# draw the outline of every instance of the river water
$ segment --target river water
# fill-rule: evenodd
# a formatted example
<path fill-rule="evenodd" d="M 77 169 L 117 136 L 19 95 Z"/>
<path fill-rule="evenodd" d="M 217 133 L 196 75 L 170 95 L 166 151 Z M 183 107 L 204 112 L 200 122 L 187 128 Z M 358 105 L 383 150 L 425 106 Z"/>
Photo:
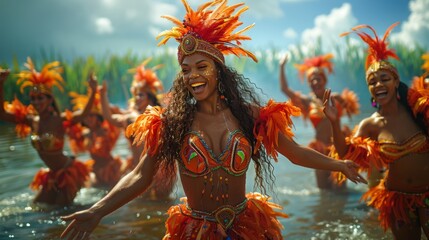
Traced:
<path fill-rule="evenodd" d="M 276 179 L 273 193 L 273 201 L 278 203 L 284 207 L 283 211 L 289 214 L 289 218 L 280 220 L 284 226 L 283 236 L 287 239 L 394 239 L 389 231 L 385 233 L 378 224 L 377 213 L 358 200 L 366 189 L 365 185 L 348 182 L 348 190 L 343 193 L 322 192 L 316 187 L 314 174 L 313 170 L 294 165 L 285 158 L 280 156 L 279 162 L 274 164 Z M 0 124 L 0 239 L 57 239 L 67 224 L 58 217 L 89 207 L 105 194 L 105 190 L 92 188 L 81 189 L 73 206 L 65 208 L 56 208 L 44 206 L 38 206 L 31 203 L 34 193 L 28 187 L 35 173 L 43 164 L 30 144 L 29 139 L 20 139 L 15 136 L 13 125 L 5 124 Z M 140 199 L 136 199 L 105 218 L 94 232 L 91 239 L 161 239 L 164 232 L 165 213 L 169 206 L 179 202 L 179 198 L 183 196 L 183 192 L 179 183 L 172 194 L 173 200 L 166 202 L 150 202 Z M 312 127 L 304 125 L 301 119 L 294 119 L 295 127 L 296 141 L 301 144 L 307 144 L 314 134 Z M 126 140 L 122 136 L 114 150 L 114 155 L 125 157 L 129 154 Z M 253 191 L 253 182 L 254 172 L 251 166 L 248 172 L 248 191 Z M 87 159 L 88 155 L 80 155 L 79 159 Z M 356 118 L 352 125 L 360 118 Z"/>

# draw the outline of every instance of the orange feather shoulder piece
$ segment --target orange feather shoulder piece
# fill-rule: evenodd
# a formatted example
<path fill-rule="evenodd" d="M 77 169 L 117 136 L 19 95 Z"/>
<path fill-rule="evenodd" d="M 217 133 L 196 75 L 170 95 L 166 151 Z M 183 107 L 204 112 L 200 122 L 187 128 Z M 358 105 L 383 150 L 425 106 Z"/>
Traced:
<path fill-rule="evenodd" d="M 292 121 L 291 116 L 300 116 L 300 109 L 289 102 L 277 103 L 270 99 L 266 106 L 260 109 L 259 116 L 257 120 L 255 121 L 254 132 L 257 142 L 255 146 L 255 152 L 257 152 L 263 143 L 268 155 L 272 157 L 277 161 L 277 157 L 278 155 L 275 149 L 278 145 L 278 136 L 279 132 L 290 138 L 294 137 L 294 134 L 291 129 L 293 125 Z"/>
<path fill-rule="evenodd" d="M 414 78 L 411 88 L 409 90 L 407 97 L 408 103 L 416 117 L 419 114 L 423 116 L 425 125 L 429 128 L 429 82 L 428 75 L 429 77 L 429 72 L 425 72 L 422 76 Z"/>
<path fill-rule="evenodd" d="M 9 103 L 8 101 L 4 102 L 4 107 L 5 111 L 13 115 L 14 115 L 16 124 L 15 130 L 18 136 L 22 138 L 23 138 L 29 135 L 31 131 L 31 127 L 23 123 L 28 115 L 34 115 L 35 111 L 32 105 L 26 106 L 22 103 L 15 97 L 13 101 Z"/>
<path fill-rule="evenodd" d="M 153 107 L 149 106 L 144 113 L 139 116 L 134 123 L 130 124 L 126 129 L 125 133 L 127 138 L 134 138 L 133 144 L 137 145 L 144 144 L 144 148 L 143 153 L 147 153 L 152 156 L 157 153 L 163 130 L 162 119 L 162 112 L 165 111 L 158 106 Z"/>

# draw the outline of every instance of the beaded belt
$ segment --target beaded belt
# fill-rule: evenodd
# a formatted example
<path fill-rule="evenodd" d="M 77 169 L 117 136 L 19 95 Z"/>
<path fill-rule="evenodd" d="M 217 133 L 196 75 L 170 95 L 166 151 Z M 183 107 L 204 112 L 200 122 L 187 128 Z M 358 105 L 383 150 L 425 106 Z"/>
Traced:
<path fill-rule="evenodd" d="M 247 199 L 235 206 L 228 205 L 224 205 L 211 212 L 200 211 L 198 210 L 194 210 L 187 206 L 186 207 L 190 214 L 184 213 L 181 207 L 180 209 L 181 213 L 191 217 L 197 219 L 205 220 L 218 223 L 226 230 L 231 227 L 237 215 L 238 215 L 246 208 Z"/>

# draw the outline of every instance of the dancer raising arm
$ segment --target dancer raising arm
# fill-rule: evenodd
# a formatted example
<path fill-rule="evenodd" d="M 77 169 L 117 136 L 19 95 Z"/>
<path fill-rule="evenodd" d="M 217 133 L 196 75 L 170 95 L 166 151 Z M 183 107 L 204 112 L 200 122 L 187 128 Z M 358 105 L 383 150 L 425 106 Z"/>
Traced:
<path fill-rule="evenodd" d="M 288 60 L 288 55 L 285 55 L 280 62 L 280 75 L 279 77 L 281 89 L 284 93 L 293 103 L 300 108 L 303 114 L 304 120 L 310 119 L 315 131 L 314 139 L 309 143 L 309 147 L 327 156 L 332 145 L 332 133 L 329 122 L 323 113 L 323 95 L 328 82 L 327 73 L 332 73 L 333 69 L 333 64 L 331 61 L 333 54 L 327 54 L 305 59 L 303 63 L 294 65 L 298 69 L 301 80 L 305 77 L 310 88 L 311 92 L 308 96 L 300 94 L 299 92 L 292 90 L 289 86 L 285 71 L 285 66 Z M 346 114 L 349 116 L 359 113 L 359 106 L 357 94 L 345 88 L 342 94 L 334 93 L 332 95 L 337 101 L 336 107 L 339 116 Z M 340 190 L 345 188 L 346 184 L 338 184 L 332 179 L 330 171 L 316 169 L 315 171 L 317 186 L 321 189 Z M 342 130 L 347 134 L 351 131 L 345 125 Z"/>
<path fill-rule="evenodd" d="M 264 182 L 272 182 L 273 178 L 271 162 L 268 155 L 277 160 L 277 153 L 284 155 L 296 164 L 304 166 L 342 172 L 354 182 L 365 182 L 351 161 L 337 161 L 295 143 L 292 138 L 290 115 L 297 115 L 300 110 L 288 103 L 276 103 L 270 100 L 264 108 L 259 102 L 253 90 L 243 76 L 225 65 L 224 54 L 232 53 L 250 57 L 256 61 L 255 55 L 235 44 L 236 41 L 250 39 L 242 33 L 250 27 L 233 34 L 234 29 L 241 24 L 239 17 L 247 8 L 241 8 L 244 3 L 228 6 L 226 1 L 211 1 L 201 5 L 196 12 L 183 0 L 187 13 L 183 22 L 171 17 L 165 17 L 174 22 L 177 26 L 160 34 L 162 45 L 172 38 L 179 40 L 178 61 L 182 70 L 173 83 L 170 102 L 164 110 L 158 107 L 150 108 L 127 129 L 127 134 L 134 136 L 137 143 L 142 141 L 145 147 L 144 154 L 136 168 L 122 179 L 116 187 L 105 197 L 88 209 L 63 218 L 72 221 L 62 234 L 70 239 L 84 239 L 94 230 L 101 218 L 123 205 L 144 191 L 151 183 L 153 174 L 161 167 L 168 172 L 174 171 L 177 163 L 185 194 L 184 203 L 171 207 L 168 212 L 169 216 L 166 222 L 166 233 L 164 239 L 220 239 L 225 238 L 236 239 L 240 238 L 257 239 L 282 239 L 281 232 L 282 225 L 277 218 L 288 216 L 277 210 L 280 206 L 270 202 L 268 197 L 259 193 L 246 193 L 246 173 L 252 160 L 256 171 L 256 183 L 264 191 Z M 232 15 L 238 9 L 237 13 Z"/>
<path fill-rule="evenodd" d="M 16 128 L 18 135 L 23 137 L 31 134 L 31 142 L 38 154 L 41 160 L 45 163 L 48 168 L 42 168 L 35 176 L 33 181 L 30 186 L 34 190 L 39 190 L 34 202 L 58 205 L 70 205 L 78 192 L 88 178 L 90 170 L 87 166 L 73 157 L 63 154 L 64 139 L 66 132 L 65 126 L 69 126 L 82 120 L 89 112 L 94 98 L 94 94 L 97 87 L 96 79 L 89 77 L 89 84 L 91 88 L 91 93 L 88 104 L 82 112 L 66 114 L 60 111 L 55 101 L 52 91 L 52 87 L 55 86 L 62 90 L 63 79 L 61 75 L 63 69 L 57 61 L 46 64 L 40 73 L 36 70 L 32 61 L 29 57 L 25 65 L 27 69 L 20 72 L 17 76 L 19 78 L 17 84 L 21 84 L 21 91 L 26 87 L 31 87 L 30 93 L 31 106 L 24 106 L 17 98 L 11 103 L 4 104 L 3 85 L 10 71 L 2 70 L 0 74 L 0 120 L 11 122 L 16 124 Z"/>

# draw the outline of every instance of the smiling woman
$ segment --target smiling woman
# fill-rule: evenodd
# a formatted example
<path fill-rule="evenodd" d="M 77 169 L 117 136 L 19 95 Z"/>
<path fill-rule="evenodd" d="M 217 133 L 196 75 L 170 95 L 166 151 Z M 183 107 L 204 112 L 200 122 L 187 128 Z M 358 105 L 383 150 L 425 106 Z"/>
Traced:
<path fill-rule="evenodd" d="M 270 157 L 276 161 L 279 153 L 290 159 L 293 163 L 304 166 L 342 172 L 354 182 L 365 182 L 351 161 L 338 161 L 296 144 L 293 140 L 291 117 L 299 114 L 299 110 L 290 103 L 276 103 L 271 100 L 264 107 L 260 102 L 249 81 L 232 69 L 225 65 L 224 54 L 233 54 L 249 57 L 256 61 L 256 57 L 250 52 L 240 47 L 240 41 L 251 39 L 242 34 L 252 26 L 237 32 L 233 32 L 241 23 L 238 17 L 247 10 L 243 2 L 229 7 L 226 0 L 205 2 L 195 11 L 183 0 L 186 10 L 186 14 L 183 21 L 167 16 L 176 26 L 160 34 L 162 45 L 170 39 L 175 39 L 179 42 L 178 61 L 182 70 L 174 81 L 171 91 L 171 99 L 165 109 L 158 107 L 150 108 L 128 127 L 126 134 L 133 137 L 135 144 L 144 144 L 144 151 L 136 168 L 122 179 L 105 197 L 88 209 L 63 218 L 72 221 L 62 234 L 70 239 L 87 239 L 103 217 L 115 210 L 145 191 L 154 180 L 153 174 L 160 169 L 166 172 L 165 177 L 173 176 L 178 166 L 181 181 L 186 197 L 182 199 L 183 203 L 169 208 L 164 239 L 283 239 L 281 231 L 283 227 L 278 218 L 288 216 L 279 210 L 280 206 L 269 201 L 264 183 L 273 184 L 273 166 Z M 254 165 L 256 173 L 255 183 L 263 193 L 246 193 L 246 174 L 251 161 Z"/>
<path fill-rule="evenodd" d="M 17 98 L 11 103 L 4 102 L 4 97 L 3 86 L 9 74 L 8 70 L 0 70 L 0 120 L 11 122 L 16 124 L 16 129 L 19 136 L 24 137 L 31 133 L 31 143 L 36 150 L 40 158 L 45 164 L 48 167 L 40 169 L 35 176 L 30 188 L 39 191 L 33 202 L 62 206 L 72 204 L 74 199 L 79 191 L 84 185 L 85 181 L 88 180 L 90 169 L 81 162 L 76 160 L 74 157 L 65 155 L 63 151 L 64 145 L 64 138 L 68 127 L 80 121 L 88 114 L 94 99 L 95 90 L 97 85 L 95 80 L 90 77 L 91 94 L 87 104 L 81 113 L 64 113 L 59 110 L 56 103 L 51 89 L 55 86 L 62 90 L 63 79 L 61 75 L 63 69 L 57 61 L 46 64 L 40 72 L 36 70 L 35 66 L 29 57 L 25 65 L 27 69 L 21 71 L 18 75 L 18 83 L 22 90 L 26 87 L 31 87 L 30 93 L 31 105 L 25 107 Z"/>
<path fill-rule="evenodd" d="M 340 158 L 349 158 L 357 162 L 362 169 L 370 171 L 374 168 L 378 170 L 388 169 L 383 180 L 377 185 L 365 193 L 363 197 L 369 205 L 379 210 L 379 217 L 380 223 L 384 229 L 390 228 L 396 239 L 420 239 L 421 231 L 428 237 L 429 233 L 429 176 L 427 172 L 429 165 L 429 144 L 428 125 L 423 124 L 428 122 L 429 103 L 425 99 L 429 98 L 429 92 L 411 89 L 399 79 L 398 71 L 388 60 L 392 58 L 399 59 L 393 49 L 388 48 L 387 38 L 391 31 L 399 23 L 395 23 L 388 28 L 383 38 L 378 37 L 374 29 L 367 25 L 360 25 L 352 29 L 369 47 L 366 62 L 366 82 L 372 98 L 373 107 L 378 109 L 371 116 L 361 121 L 354 136 L 349 138 L 344 138 L 339 128 L 340 122 L 334 107 L 329 104 L 329 91 L 324 97 L 325 113 L 331 122 L 334 134 L 334 141 L 337 154 Z M 374 32 L 374 38 L 361 30 L 366 28 Z"/>

